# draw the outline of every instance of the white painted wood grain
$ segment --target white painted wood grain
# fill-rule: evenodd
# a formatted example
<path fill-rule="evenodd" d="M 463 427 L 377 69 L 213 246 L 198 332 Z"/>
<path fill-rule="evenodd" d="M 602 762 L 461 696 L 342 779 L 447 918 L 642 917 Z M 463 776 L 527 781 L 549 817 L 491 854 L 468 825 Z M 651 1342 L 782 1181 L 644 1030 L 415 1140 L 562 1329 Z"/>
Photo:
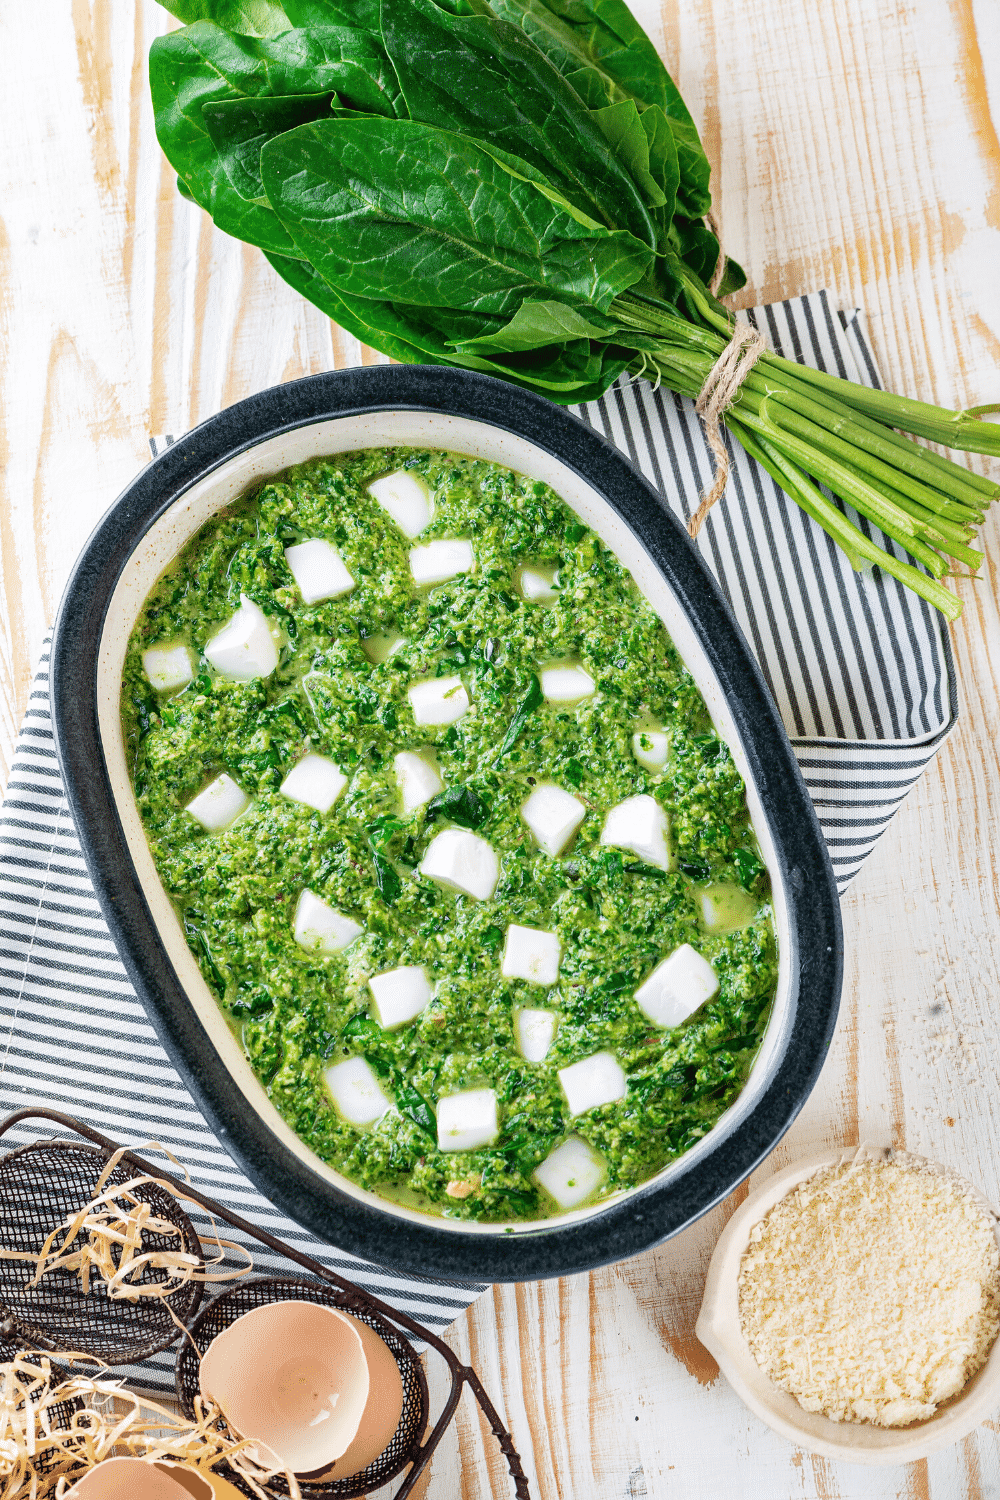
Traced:
<path fill-rule="evenodd" d="M 375 358 L 284 287 L 256 252 L 226 240 L 177 192 L 156 145 L 143 74 L 150 39 L 173 23 L 151 0 L 71 0 L 62 6 L 0 8 L 0 56 L 9 59 L 0 113 L 0 769 L 8 764 L 35 659 L 72 561 L 94 523 L 146 457 L 148 433 L 185 430 L 220 408 L 277 381 Z M 830 286 L 841 305 L 864 307 L 881 368 L 897 389 L 932 400 L 969 405 L 1000 396 L 1000 10 L 994 0 L 634 0 L 635 11 L 663 51 L 707 140 L 727 245 L 749 270 L 745 304 Z M 989 523 L 983 580 L 960 584 L 968 608 L 953 637 L 965 704 L 960 728 L 891 826 L 845 903 L 848 966 L 841 1023 L 819 1085 L 771 1165 L 829 1144 L 897 1142 L 963 1169 L 1000 1203 L 1000 893 L 995 861 L 1000 841 L 1000 621 L 997 610 L 998 527 Z M 556 1283 L 495 1289 L 453 1328 L 452 1345 L 476 1365 L 510 1424 L 539 1500 L 615 1500 L 646 1495 L 681 1500 L 981 1500 L 1000 1493 L 999 1420 L 927 1464 L 882 1472 L 810 1459 L 770 1434 L 732 1395 L 692 1336 L 707 1258 L 728 1209 L 725 1205 L 668 1246 L 614 1268 Z M 422 1491 L 433 1500 L 481 1500 L 510 1493 L 505 1467 L 468 1396 Z"/>

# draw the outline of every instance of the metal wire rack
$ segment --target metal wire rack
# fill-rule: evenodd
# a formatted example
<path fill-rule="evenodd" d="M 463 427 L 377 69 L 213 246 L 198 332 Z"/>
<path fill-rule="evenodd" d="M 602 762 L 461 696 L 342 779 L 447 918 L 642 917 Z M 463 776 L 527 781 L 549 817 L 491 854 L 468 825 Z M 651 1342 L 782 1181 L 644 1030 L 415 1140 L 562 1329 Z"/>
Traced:
<path fill-rule="evenodd" d="M 169 1299 L 170 1307 L 201 1347 L 243 1312 L 268 1301 L 302 1299 L 327 1303 L 364 1320 L 383 1338 L 395 1357 L 403 1383 L 404 1410 L 390 1445 L 363 1473 L 345 1480 L 301 1482 L 303 1500 L 346 1500 L 388 1482 L 411 1465 L 393 1500 L 407 1500 L 452 1420 L 466 1384 L 472 1391 L 505 1456 L 517 1500 L 530 1500 L 530 1490 L 515 1446 L 473 1368 L 462 1363 L 451 1349 L 432 1331 L 212 1199 L 130 1151 L 124 1151 L 111 1182 L 148 1175 L 310 1274 L 308 1281 L 293 1276 L 241 1281 L 210 1301 L 198 1317 L 202 1284 L 181 1289 L 189 1297 L 182 1310 L 179 1293 Z M 146 1298 L 134 1305 L 93 1291 L 85 1298 L 74 1275 L 54 1273 L 45 1296 L 25 1299 L 24 1262 L 0 1262 L 0 1267 L 14 1266 L 13 1274 L 0 1278 L 0 1330 L 5 1319 L 17 1338 L 46 1349 L 67 1348 L 96 1353 L 108 1363 L 130 1364 L 182 1337 L 159 1298 Z M 0 1138 L 21 1121 L 48 1121 L 86 1141 L 45 1140 L 15 1149 L 0 1160 L 0 1246 L 35 1252 L 55 1227 L 89 1200 L 100 1169 L 120 1147 L 91 1128 L 59 1111 L 26 1107 L 0 1121 Z M 429 1400 L 425 1375 L 407 1334 L 426 1342 L 447 1365 L 451 1383 L 443 1408 L 428 1432 Z M 185 1339 L 176 1362 L 177 1395 L 188 1415 L 197 1389 L 197 1355 L 190 1340 Z M 193 1238 L 193 1254 L 203 1255 L 192 1225 L 168 1192 L 157 1190 L 154 1212 L 179 1224 Z M 129 1322 L 123 1311 L 134 1308 L 147 1315 L 146 1302 L 159 1311 L 170 1330 Z M 289 1493 L 285 1483 L 271 1480 L 268 1488 L 278 1500 Z M 226 1477 L 250 1494 L 238 1476 L 231 1472 Z M 139 1350 L 122 1358 L 122 1345 Z M 100 1352 L 101 1339 L 115 1358 Z"/>

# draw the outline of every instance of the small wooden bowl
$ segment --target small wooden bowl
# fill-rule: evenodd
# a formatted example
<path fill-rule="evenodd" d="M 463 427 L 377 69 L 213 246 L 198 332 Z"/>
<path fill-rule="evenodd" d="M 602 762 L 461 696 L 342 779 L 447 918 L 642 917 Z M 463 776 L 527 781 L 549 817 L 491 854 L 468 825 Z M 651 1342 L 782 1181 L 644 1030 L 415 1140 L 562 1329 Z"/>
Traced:
<path fill-rule="evenodd" d="M 916 1461 L 959 1441 L 1000 1406 L 1000 1337 L 994 1344 L 983 1366 L 959 1393 L 925 1421 L 903 1428 L 881 1428 L 869 1423 L 838 1422 L 804 1410 L 795 1398 L 775 1385 L 757 1363 L 741 1328 L 738 1300 L 738 1280 L 741 1261 L 754 1226 L 795 1187 L 823 1169 L 855 1158 L 856 1152 L 827 1152 L 798 1162 L 778 1172 L 754 1190 L 729 1221 L 718 1242 L 710 1263 L 702 1305 L 695 1334 L 717 1361 L 723 1374 L 749 1409 L 775 1431 L 799 1447 L 827 1458 L 862 1464 L 888 1466 Z M 864 1153 L 872 1159 L 892 1158 L 902 1166 L 927 1168 L 961 1181 L 991 1219 L 1000 1244 L 997 1215 L 977 1188 L 939 1164 L 903 1152 L 875 1151 Z"/>

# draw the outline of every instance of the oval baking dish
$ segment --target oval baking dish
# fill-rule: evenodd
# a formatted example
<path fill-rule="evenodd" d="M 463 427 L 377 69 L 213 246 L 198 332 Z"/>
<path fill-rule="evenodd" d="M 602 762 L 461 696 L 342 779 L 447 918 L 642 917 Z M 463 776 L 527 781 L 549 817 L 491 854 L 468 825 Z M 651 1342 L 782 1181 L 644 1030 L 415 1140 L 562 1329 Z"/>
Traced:
<path fill-rule="evenodd" d="M 426 367 L 381 366 L 312 377 L 268 390 L 209 419 L 148 466 L 120 496 L 85 547 L 62 601 L 52 653 L 52 693 L 57 744 L 73 816 L 107 920 L 133 983 L 175 1064 L 209 1121 L 243 1169 L 266 1195 L 318 1237 L 369 1258 L 428 1275 L 513 1281 L 566 1274 L 638 1253 L 681 1229 L 732 1190 L 776 1144 L 808 1096 L 822 1064 L 836 1018 L 843 964 L 839 907 L 828 855 L 790 747 L 761 676 L 720 594 L 681 528 L 627 461 L 594 431 L 544 399 L 477 374 Z M 763 1045 L 741 1096 L 702 1141 L 647 1182 L 598 1204 L 537 1223 L 489 1224 L 433 1218 L 365 1191 L 319 1160 L 283 1121 L 252 1072 L 197 966 L 153 866 L 126 769 L 119 706 L 125 645 L 148 592 L 166 566 L 211 514 L 297 461 L 384 444 L 447 449 L 491 460 L 549 484 L 617 556 L 663 620 L 745 779 L 751 819 L 770 874 L 780 959 L 778 989 Z"/>

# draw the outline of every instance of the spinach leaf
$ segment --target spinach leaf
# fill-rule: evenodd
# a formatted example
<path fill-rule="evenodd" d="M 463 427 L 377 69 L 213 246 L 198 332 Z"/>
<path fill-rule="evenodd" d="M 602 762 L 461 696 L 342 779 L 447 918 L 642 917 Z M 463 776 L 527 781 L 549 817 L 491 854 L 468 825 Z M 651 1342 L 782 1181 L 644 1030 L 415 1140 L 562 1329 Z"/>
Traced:
<path fill-rule="evenodd" d="M 222 167 L 234 190 L 246 201 L 268 206 L 260 176 L 260 150 L 266 140 L 298 125 L 330 114 L 334 94 L 304 94 L 250 99 L 232 99 L 206 104 L 203 109 L 203 118 Z"/>
<path fill-rule="evenodd" d="M 663 112 L 674 138 L 679 168 L 678 206 L 691 218 L 701 218 L 712 206 L 709 189 L 710 167 L 691 116 L 677 88 L 648 37 L 622 0 L 492 0 L 494 10 L 521 26 L 592 109 L 623 99 L 634 99 L 642 111 L 653 106 Z"/>
<path fill-rule="evenodd" d="M 369 118 L 332 120 L 301 126 L 267 143 L 261 153 L 262 180 L 269 200 L 304 257 L 342 294 L 436 308 L 470 309 L 480 313 L 514 314 L 524 298 L 543 290 L 604 311 L 616 296 L 641 279 L 651 265 L 652 253 L 625 231 L 609 231 L 578 213 L 525 164 L 486 150 L 479 143 L 412 121 Z"/>
<path fill-rule="evenodd" d="M 639 190 L 577 94 L 517 26 L 491 15 L 454 16 L 431 0 L 382 0 L 382 33 L 412 117 L 446 131 L 476 137 L 527 162 L 549 179 L 578 210 L 612 228 L 625 228 L 651 248 L 657 235 Z"/>
<path fill-rule="evenodd" d="M 380 36 L 379 0 L 284 0 L 284 7 L 292 26 L 305 28 L 324 25 L 356 27 Z"/>
<path fill-rule="evenodd" d="M 486 821 L 490 812 L 489 806 L 478 792 L 470 786 L 452 786 L 431 800 L 427 807 L 426 816 L 427 822 L 441 816 L 468 829 L 478 828 Z"/>
<path fill-rule="evenodd" d="M 700 861 L 688 859 L 679 859 L 679 868 L 683 874 L 695 882 L 707 880 L 711 873 L 710 865 Z"/>
<path fill-rule="evenodd" d="M 398 1109 L 429 1135 L 436 1140 L 437 1127 L 435 1114 L 427 1102 L 415 1087 L 400 1080 L 394 1084 L 395 1101 Z M 394 1075 L 401 1080 L 403 1075 Z"/>
<path fill-rule="evenodd" d="M 159 0 L 160 4 L 171 14 L 186 24 L 202 20 L 212 21 L 234 33 L 258 37 L 272 36 L 288 29 L 293 24 L 278 0 Z"/>
<path fill-rule="evenodd" d="M 757 886 L 765 872 L 765 865 L 756 852 L 748 849 L 736 849 L 733 854 L 733 861 L 736 866 L 740 882 L 747 891 L 752 892 Z"/>
<path fill-rule="evenodd" d="M 278 97 L 297 99 L 301 120 L 306 97 L 338 94 L 346 104 L 391 116 L 404 107 L 395 76 L 380 40 L 359 29 L 330 26 L 284 32 L 275 38 L 234 34 L 207 20 L 199 22 L 154 40 L 150 53 L 150 82 L 158 141 L 190 196 L 226 232 L 278 255 L 297 256 L 295 244 L 257 188 L 258 170 L 252 170 L 254 198 L 244 195 L 251 140 L 268 138 L 266 118 L 218 116 L 218 106 Z M 279 113 L 271 123 L 278 132 L 286 131 L 289 123 Z M 213 137 L 213 128 L 223 143 L 222 150 Z M 232 170 L 243 186 L 236 190 Z"/>
<path fill-rule="evenodd" d="M 527 690 L 512 719 L 499 750 L 499 757 L 503 756 L 513 747 L 531 716 L 543 702 L 543 695 L 540 682 L 537 676 L 533 675 Z"/>
<path fill-rule="evenodd" d="M 545 349 L 531 355 L 494 360 L 455 352 L 427 316 L 431 310 L 344 295 L 321 277 L 306 261 L 264 253 L 272 266 L 282 278 L 363 343 L 376 347 L 402 363 L 458 365 L 491 374 L 527 388 L 543 390 L 554 402 L 573 403 L 597 399 L 628 365 L 631 356 L 627 351 L 608 347 L 597 351 L 587 342 L 584 357 L 578 357 L 576 347 Z M 459 313 L 455 315 L 455 332 L 460 333 L 466 324 Z M 480 327 L 490 321 L 483 317 Z"/>
<path fill-rule="evenodd" d="M 407 825 L 400 819 L 387 814 L 376 819 L 367 828 L 368 840 L 371 851 L 377 889 L 386 905 L 392 905 L 402 892 L 402 881 L 389 858 L 382 852 L 394 835 Z"/>

